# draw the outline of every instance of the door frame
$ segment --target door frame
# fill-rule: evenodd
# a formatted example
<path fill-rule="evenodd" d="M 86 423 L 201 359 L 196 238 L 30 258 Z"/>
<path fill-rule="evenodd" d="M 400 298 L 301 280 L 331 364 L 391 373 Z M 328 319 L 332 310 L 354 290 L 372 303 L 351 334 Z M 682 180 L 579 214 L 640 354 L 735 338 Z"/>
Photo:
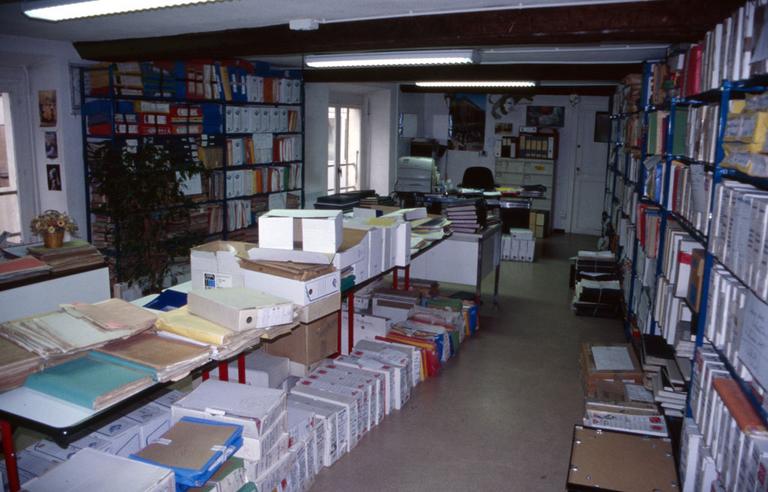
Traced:
<path fill-rule="evenodd" d="M 576 109 L 576 121 L 575 156 L 570 174 L 570 206 L 568 222 L 568 232 L 572 234 L 581 233 L 573 231 L 576 223 L 577 211 L 576 207 L 577 201 L 577 187 L 578 169 L 581 165 L 581 159 L 582 155 L 581 146 L 581 140 L 583 133 L 582 126 L 579 121 L 582 115 L 590 111 L 599 112 L 604 112 L 608 110 L 608 101 L 602 104 L 594 102 L 580 102 Z M 603 170 L 607 174 L 607 168 Z M 607 158 L 603 160 L 607 162 Z M 594 132 L 594 122 L 593 127 Z"/>

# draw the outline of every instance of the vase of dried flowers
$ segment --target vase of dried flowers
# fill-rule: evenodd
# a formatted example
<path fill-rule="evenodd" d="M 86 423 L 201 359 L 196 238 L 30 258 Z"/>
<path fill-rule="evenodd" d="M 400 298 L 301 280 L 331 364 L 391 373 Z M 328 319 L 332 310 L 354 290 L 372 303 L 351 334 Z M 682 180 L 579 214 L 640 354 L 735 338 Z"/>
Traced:
<path fill-rule="evenodd" d="M 66 214 L 55 210 L 47 210 L 42 214 L 34 218 L 30 225 L 32 232 L 42 237 L 46 248 L 58 248 L 62 246 L 65 232 L 69 232 L 73 235 L 77 230 L 77 226 L 73 219 Z"/>

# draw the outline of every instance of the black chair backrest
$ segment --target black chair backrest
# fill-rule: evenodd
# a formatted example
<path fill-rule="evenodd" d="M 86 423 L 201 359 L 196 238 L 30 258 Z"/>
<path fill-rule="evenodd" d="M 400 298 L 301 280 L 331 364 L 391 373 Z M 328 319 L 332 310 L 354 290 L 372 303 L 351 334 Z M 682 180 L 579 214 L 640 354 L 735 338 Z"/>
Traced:
<path fill-rule="evenodd" d="M 461 186 L 467 188 L 478 188 L 487 190 L 491 190 L 495 188 L 494 178 L 491 169 L 481 166 L 474 166 L 466 169 L 463 176 Z"/>

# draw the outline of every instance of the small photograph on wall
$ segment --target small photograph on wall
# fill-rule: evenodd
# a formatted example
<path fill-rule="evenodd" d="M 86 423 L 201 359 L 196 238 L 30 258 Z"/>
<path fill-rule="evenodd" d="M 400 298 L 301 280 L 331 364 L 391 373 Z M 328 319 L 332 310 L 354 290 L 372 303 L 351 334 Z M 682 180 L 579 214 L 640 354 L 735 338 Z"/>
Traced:
<path fill-rule="evenodd" d="M 561 106 L 527 106 L 526 111 L 526 126 L 530 126 L 540 128 L 562 128 L 564 125 L 564 119 L 565 107 Z"/>
<path fill-rule="evenodd" d="M 451 96 L 450 101 L 450 135 L 449 148 L 453 150 L 480 151 L 484 150 L 486 94 L 462 94 L 458 93 Z"/>
<path fill-rule="evenodd" d="M 41 127 L 55 127 L 57 123 L 56 94 L 55 90 L 38 91 L 40 124 Z"/>
<path fill-rule="evenodd" d="M 51 191 L 62 191 L 62 183 L 60 169 L 60 165 L 56 164 L 48 164 L 46 167 L 47 173 L 47 177 L 48 189 Z"/>
<path fill-rule="evenodd" d="M 45 142 L 45 150 L 46 158 L 50 159 L 54 159 L 58 158 L 57 132 L 53 131 L 46 131 L 44 140 Z"/>

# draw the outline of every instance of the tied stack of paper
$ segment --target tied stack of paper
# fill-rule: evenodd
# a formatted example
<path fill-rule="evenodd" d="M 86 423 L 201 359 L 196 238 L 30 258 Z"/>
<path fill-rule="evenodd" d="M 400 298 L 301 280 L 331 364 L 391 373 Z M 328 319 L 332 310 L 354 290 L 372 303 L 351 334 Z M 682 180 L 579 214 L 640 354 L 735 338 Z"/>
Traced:
<path fill-rule="evenodd" d="M 88 448 L 84 448 L 67 460 L 56 466 L 43 475 L 24 484 L 24 490 L 31 492 L 45 492 L 53 490 L 71 491 L 106 490 L 113 492 L 175 492 L 176 484 L 173 473 L 166 469 Z"/>
<path fill-rule="evenodd" d="M 104 264 L 104 258 L 98 250 L 98 249 L 86 241 L 80 240 L 73 240 L 64 243 L 60 248 L 48 248 L 41 246 L 29 247 L 28 250 L 31 255 L 51 266 L 54 273 L 63 272 L 94 265 L 99 265 Z"/>
<path fill-rule="evenodd" d="M 29 376 L 23 386 L 61 400 L 83 407 L 98 411 L 141 391 L 153 384 L 154 372 L 151 368 L 130 363 L 96 352 L 91 352 L 86 355 L 49 368 Z"/>
<path fill-rule="evenodd" d="M 176 339 L 165 337 L 152 333 L 142 333 L 127 339 L 112 342 L 97 350 L 107 357 L 111 357 L 117 363 L 130 363 L 152 368 L 155 372 L 155 380 L 159 382 L 177 381 L 188 375 L 190 371 L 198 367 L 207 361 L 210 356 L 210 350 L 208 346 L 202 346 Z"/>
<path fill-rule="evenodd" d="M 598 344 L 584 343 L 581 350 L 580 367 L 587 396 L 593 396 L 600 381 L 618 381 L 642 384 L 644 375 L 631 346 L 627 344 Z"/>
<path fill-rule="evenodd" d="M 206 483 L 230 456 L 236 452 L 242 444 L 242 426 L 195 418 L 184 417 L 174 425 L 156 441 L 137 453 L 130 456 L 134 460 L 169 469 L 174 472 L 177 486 L 190 487 L 200 487 Z"/>
<path fill-rule="evenodd" d="M 43 365 L 43 359 L 39 356 L 22 348 L 19 346 L 7 340 L 0 338 L 0 391 L 4 391 L 21 385 L 28 375 L 41 369 Z"/>
<path fill-rule="evenodd" d="M 143 309 L 118 299 L 112 299 L 100 303 L 89 305 L 85 304 L 67 305 L 61 310 L 3 323 L 0 327 L 0 335 L 24 348 L 45 358 L 64 355 L 99 347 L 110 341 L 125 338 L 139 333 L 151 327 L 155 320 L 155 316 Z"/>

